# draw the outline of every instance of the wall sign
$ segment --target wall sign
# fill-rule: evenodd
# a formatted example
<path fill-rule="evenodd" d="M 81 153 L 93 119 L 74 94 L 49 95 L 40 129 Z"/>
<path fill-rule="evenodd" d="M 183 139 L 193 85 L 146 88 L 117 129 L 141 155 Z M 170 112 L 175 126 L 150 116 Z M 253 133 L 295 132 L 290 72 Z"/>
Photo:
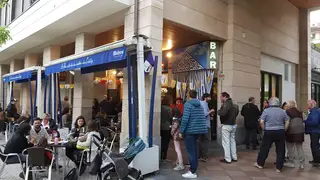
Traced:
<path fill-rule="evenodd" d="M 208 55 L 208 65 L 209 69 L 217 69 L 218 67 L 218 59 L 219 55 L 218 53 L 219 49 L 218 48 L 218 44 L 215 42 L 209 42 Z"/>

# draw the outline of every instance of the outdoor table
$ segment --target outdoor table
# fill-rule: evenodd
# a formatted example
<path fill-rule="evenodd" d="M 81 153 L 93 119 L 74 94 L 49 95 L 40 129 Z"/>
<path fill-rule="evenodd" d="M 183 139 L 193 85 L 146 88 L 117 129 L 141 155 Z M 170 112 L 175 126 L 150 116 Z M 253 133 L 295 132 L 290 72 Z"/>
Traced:
<path fill-rule="evenodd" d="M 51 146 L 55 155 L 55 161 L 56 169 L 60 175 L 59 170 L 59 153 L 58 153 L 60 148 L 66 148 L 68 141 L 59 141 L 58 144 L 54 144 L 56 143 L 50 141 L 49 143 L 48 141 L 48 145 L 50 148 Z M 63 177 L 65 176 L 66 160 L 63 160 L 63 168 L 62 166 L 63 172 Z"/>

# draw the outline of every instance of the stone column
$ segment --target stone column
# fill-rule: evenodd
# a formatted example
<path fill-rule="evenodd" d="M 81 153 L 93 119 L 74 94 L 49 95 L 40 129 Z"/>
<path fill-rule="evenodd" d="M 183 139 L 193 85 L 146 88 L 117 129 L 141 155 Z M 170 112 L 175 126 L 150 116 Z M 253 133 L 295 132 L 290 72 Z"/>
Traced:
<path fill-rule="evenodd" d="M 76 70 L 75 72 L 74 79 L 74 85 L 73 114 L 73 122 L 75 121 L 77 117 L 81 115 L 85 117 L 86 121 L 91 120 L 92 116 L 92 111 L 93 91 L 93 87 L 94 73 L 85 74 L 81 74 L 80 70 Z M 95 36 L 90 34 L 85 33 L 81 33 L 76 36 L 75 49 L 75 54 L 82 52 L 95 47 Z"/>
<path fill-rule="evenodd" d="M 4 96 L 5 100 L 5 104 L 3 104 L 3 94 L 2 96 L 3 91 L 1 90 L 3 90 L 2 85 L 3 87 L 3 78 L 1 78 L 0 81 L 0 100 L 1 106 L 3 109 L 7 106 L 6 102 L 7 103 L 6 101 L 7 97 L 6 99 L 7 90 L 6 90 L 7 88 L 6 84 L 4 90 L 5 92 L 5 98 Z M 9 65 L 3 65 L 5 64 L 1 65 L 0 66 L 0 73 L 1 77 L 4 75 L 9 73 L 10 69 Z"/>
<path fill-rule="evenodd" d="M 26 113 L 27 111 L 30 115 L 31 111 L 30 104 L 30 92 L 29 85 L 26 81 L 26 83 L 21 83 L 21 93 L 20 91 L 21 102 L 22 114 Z M 39 63 L 39 58 L 37 54 L 27 54 L 24 61 L 24 67 L 26 68 L 38 65 Z M 31 82 L 32 84 L 32 101 L 34 100 L 35 92 L 35 82 Z"/>
<path fill-rule="evenodd" d="M 61 50 L 60 51 L 60 46 L 53 45 L 49 45 L 51 46 L 46 47 L 43 52 L 43 66 L 51 62 L 49 61 L 53 61 L 60 58 Z M 41 99 L 44 101 L 44 93 L 45 85 L 43 80 L 42 82 L 41 91 L 43 92 L 42 95 Z M 46 101 L 48 104 L 48 97 L 52 95 L 49 94 L 49 82 L 48 80 L 47 87 L 47 101 Z M 41 110 L 40 112 L 43 112 L 43 106 Z M 41 117 L 43 115 L 41 114 L 37 115 Z M 49 112 L 48 110 L 47 108 L 47 112 Z M 48 106 L 47 107 L 48 109 Z"/>
<path fill-rule="evenodd" d="M 220 65 L 220 69 L 225 75 L 224 80 L 219 80 L 219 85 L 218 92 L 228 92 L 233 100 L 238 104 L 240 109 L 248 101 L 248 97 L 252 96 L 259 100 L 260 94 L 260 67 L 261 45 L 261 39 L 260 35 L 261 29 L 261 22 L 259 14 L 259 2 L 252 0 L 229 0 L 228 7 L 228 39 L 223 46 L 223 59 Z M 243 143 L 244 137 L 243 119 L 239 115 L 237 121 L 238 126 L 236 138 L 238 143 Z M 217 128 L 218 142 L 222 141 L 221 140 L 220 120 L 218 119 Z M 220 101 L 218 104 L 218 108 L 222 107 Z"/>
<path fill-rule="evenodd" d="M 162 72 L 162 52 L 163 18 L 163 0 L 140 0 L 139 15 L 139 34 L 143 34 L 150 38 L 150 40 L 152 47 L 152 51 L 153 55 L 159 57 L 157 79 L 155 97 L 154 120 L 153 130 L 154 144 L 161 146 L 160 145 L 160 123 L 161 101 L 161 82 L 160 80 Z M 122 126 L 121 139 L 122 142 L 125 137 L 128 137 L 128 88 L 127 74 L 125 69 L 124 71 L 123 98 Z M 131 38 L 134 34 L 134 5 L 132 5 L 126 15 L 125 20 L 125 38 Z M 146 103 L 146 113 L 147 129 L 148 127 L 149 114 L 152 78 L 152 72 L 145 77 Z M 148 128 L 147 133 L 148 135 Z"/>
<path fill-rule="evenodd" d="M 21 96 L 20 92 L 21 88 L 21 84 L 17 83 L 14 83 L 13 86 L 13 91 L 14 99 L 15 97 L 18 101 L 16 105 L 16 106 L 18 110 L 19 113 L 21 111 L 21 107 L 22 103 L 20 101 L 21 99 L 20 94 Z M 12 73 L 16 71 L 20 70 L 24 68 L 24 61 L 20 59 L 15 59 L 10 62 L 10 73 Z"/>
<path fill-rule="evenodd" d="M 305 112 L 307 111 L 307 105 L 306 105 L 308 100 L 311 99 L 311 61 L 310 56 L 311 52 L 310 33 L 310 14 L 308 10 L 309 9 L 300 9 L 299 16 L 299 50 L 300 48 L 299 55 L 299 63 L 297 67 L 296 86 L 297 93 L 296 94 L 297 103 L 300 109 Z"/>

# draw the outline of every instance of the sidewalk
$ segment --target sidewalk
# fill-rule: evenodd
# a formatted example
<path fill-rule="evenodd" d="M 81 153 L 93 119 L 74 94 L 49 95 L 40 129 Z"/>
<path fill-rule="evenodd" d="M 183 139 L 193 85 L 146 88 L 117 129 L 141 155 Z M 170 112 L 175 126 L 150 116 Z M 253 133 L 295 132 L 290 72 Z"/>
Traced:
<path fill-rule="evenodd" d="M 220 163 L 219 161 L 223 154 L 222 148 L 215 143 L 214 142 L 210 144 L 210 153 L 211 155 L 207 163 L 200 162 L 198 172 L 199 176 L 198 180 L 309 180 L 320 179 L 320 168 L 313 168 L 308 162 L 311 158 L 311 152 L 309 146 L 309 136 L 306 136 L 306 141 L 304 144 L 304 148 L 306 156 L 306 166 L 304 170 L 300 170 L 297 168 L 284 168 L 282 173 L 276 173 L 273 162 L 275 161 L 275 151 L 272 149 L 266 164 L 266 168 L 261 170 L 254 167 L 253 166 L 257 156 L 258 151 L 247 151 L 243 146 L 238 147 L 238 153 L 239 159 L 237 163 L 227 164 Z M 172 170 L 173 166 L 173 163 L 168 163 L 160 165 L 161 169 L 158 175 L 150 175 L 144 179 L 151 180 L 184 180 L 181 176 L 183 172 L 176 172 Z M 1 180 L 21 180 L 18 176 L 20 172 L 20 169 L 18 165 L 11 165 L 6 167 Z M 86 173 L 78 179 L 81 180 L 94 180 L 97 178 Z M 172 144 L 169 150 L 169 160 L 175 160 L 175 153 Z M 56 172 L 51 179 L 58 180 Z M 0 144 L 5 143 L 1 136 Z M 187 162 L 186 152 L 184 155 L 185 162 Z"/>

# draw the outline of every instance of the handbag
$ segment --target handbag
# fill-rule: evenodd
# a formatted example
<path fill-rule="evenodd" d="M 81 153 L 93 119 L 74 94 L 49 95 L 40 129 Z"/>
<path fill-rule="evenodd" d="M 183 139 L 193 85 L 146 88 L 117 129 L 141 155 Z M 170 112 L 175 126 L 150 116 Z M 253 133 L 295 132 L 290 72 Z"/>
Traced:
<path fill-rule="evenodd" d="M 90 165 L 89 172 L 90 175 L 97 175 L 99 173 L 101 165 L 102 165 L 102 157 L 100 153 L 97 153 Z"/>

